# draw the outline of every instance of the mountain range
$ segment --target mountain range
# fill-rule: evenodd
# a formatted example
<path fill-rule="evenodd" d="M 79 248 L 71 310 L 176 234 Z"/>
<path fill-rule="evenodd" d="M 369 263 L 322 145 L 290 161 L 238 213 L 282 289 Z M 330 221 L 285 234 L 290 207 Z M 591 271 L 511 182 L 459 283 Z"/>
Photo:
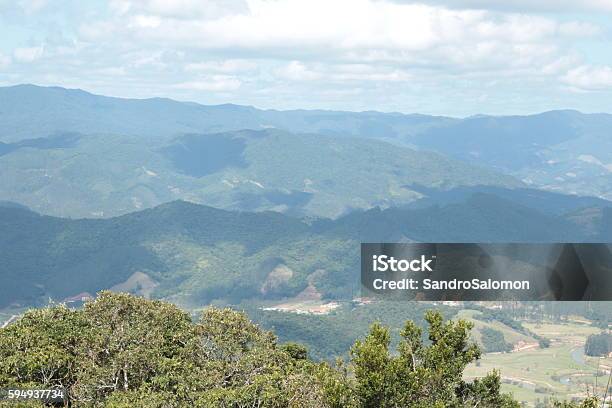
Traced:
<path fill-rule="evenodd" d="M 126 215 L 107 219 L 68 219 L 41 215 L 18 206 L 0 205 L 0 272 L 3 284 L 0 290 L 0 307 L 44 304 L 50 298 L 56 301 L 69 299 L 81 293 L 93 294 L 102 289 L 117 289 L 170 300 L 187 307 L 196 307 L 211 303 L 238 303 L 244 300 L 290 298 L 306 291 L 326 299 L 350 299 L 358 295 L 360 242 L 551 242 L 605 241 L 612 239 L 612 206 L 589 208 L 599 213 L 585 221 L 573 211 L 564 215 L 555 215 L 546 208 L 534 209 L 488 193 L 474 193 L 464 199 L 443 205 L 438 204 L 422 208 L 396 208 L 356 211 L 336 219 L 297 218 L 274 212 L 244 212 L 223 210 L 182 201 L 177 201 Z"/>
<path fill-rule="evenodd" d="M 110 288 L 169 300 L 187 307 L 306 296 L 324 299 L 349 299 L 358 295 L 359 242 L 554 242 L 607 241 L 612 239 L 611 166 L 610 115 L 557 111 L 528 116 L 496 117 L 481 115 L 462 119 L 401 113 L 266 110 L 234 105 L 208 106 L 159 98 L 141 100 L 104 97 L 77 90 L 24 85 L 0 88 L 0 273 L 0 307 L 21 307 L 79 298 Z"/>
<path fill-rule="evenodd" d="M 612 148 L 608 130 L 612 128 L 612 114 L 584 114 L 574 111 L 556 111 L 528 116 L 497 117 L 480 115 L 463 119 L 401 113 L 316 111 L 275 111 L 235 105 L 209 106 L 160 98 L 138 100 L 104 97 L 78 90 L 21 85 L 0 89 L 0 173 L 0 200 L 18 202 L 44 214 L 66 217 L 112 217 L 179 199 L 231 210 L 253 211 L 272 210 L 300 216 L 338 217 L 353 210 L 407 205 L 425 197 L 411 186 L 427 186 L 429 192 L 442 192 L 462 186 L 542 189 L 546 191 L 608 199 L 612 198 Z"/>

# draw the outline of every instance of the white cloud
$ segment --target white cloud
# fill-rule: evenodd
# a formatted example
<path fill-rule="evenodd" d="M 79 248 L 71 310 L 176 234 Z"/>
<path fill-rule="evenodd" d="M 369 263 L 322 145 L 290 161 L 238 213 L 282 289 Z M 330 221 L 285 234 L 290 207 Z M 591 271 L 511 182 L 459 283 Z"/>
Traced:
<path fill-rule="evenodd" d="M 28 18 L 28 31 L 12 42 L 9 60 L 25 62 L 44 57 L 44 64 L 5 65 L 11 80 L 85 87 L 94 91 L 130 96 L 160 95 L 209 103 L 227 101 L 272 107 L 316 107 L 373 109 L 420 110 L 443 105 L 452 110 L 428 110 L 446 114 L 454 112 L 481 104 L 511 110 L 525 102 L 540 112 L 555 103 L 571 108 L 576 94 L 567 91 L 607 89 L 606 67 L 612 60 L 598 54 L 606 45 L 612 24 L 607 24 L 601 13 L 612 0 L 556 1 L 425 0 L 421 2 L 379 0 L 111 0 L 99 8 L 83 7 L 74 2 L 76 10 L 64 14 L 48 7 Z M 582 10 L 574 14 L 543 13 L 557 4 L 561 11 Z M 589 107 L 606 93 L 590 93 Z M 590 53 L 604 66 L 590 67 Z M 43 24 L 58 17 L 60 29 Z M 50 40 L 53 35 L 65 39 L 60 46 Z M 44 41 L 40 47 L 27 47 L 33 41 Z M 38 19 L 44 23 L 35 29 Z"/>
<path fill-rule="evenodd" d="M 378 3 L 366 0 L 339 0 L 332 2 L 321 0 L 302 1 L 296 0 L 277 1 L 251 0 L 249 4 L 250 14 L 234 14 L 215 19 L 181 20 L 161 17 L 160 24 L 154 27 L 143 24 L 143 15 L 130 15 L 128 27 L 137 30 L 131 34 L 157 41 L 180 43 L 197 48 L 209 49 L 232 48 L 257 50 L 287 48 L 286 52 L 300 52 L 300 48 L 312 50 L 323 47 L 332 50 L 381 47 L 387 49 L 422 50 L 448 39 L 450 34 L 464 32 L 481 18 L 482 13 L 469 11 L 451 11 L 416 5 L 399 5 L 388 3 Z M 345 16 L 350 9 L 350 19 Z"/>
<path fill-rule="evenodd" d="M 569 70 L 562 80 L 569 85 L 577 90 L 592 91 L 612 89 L 612 66 L 594 66 L 584 65 L 579 67 Z"/>
<path fill-rule="evenodd" d="M 111 20 L 105 20 L 103 21 L 96 21 L 84 23 L 80 25 L 79 30 L 80 37 L 85 41 L 89 42 L 93 42 L 97 41 L 101 39 L 110 38 L 115 34 L 121 34 L 120 25 L 115 22 Z"/>
<path fill-rule="evenodd" d="M 151 1 L 129 2 L 121 1 L 121 16 L 113 21 L 84 25 L 81 31 L 88 41 L 107 41 L 108 37 L 117 36 L 133 44 L 228 53 L 257 55 L 258 58 L 290 61 L 307 59 L 356 61 L 363 57 L 370 61 L 388 61 L 432 65 L 467 66 L 481 64 L 491 66 L 491 60 L 503 66 L 536 63 L 547 65 L 560 58 L 556 45 L 565 36 L 580 36 L 597 34 L 599 28 L 593 24 L 576 21 L 561 22 L 540 16 L 517 14 L 500 15 L 478 10 L 454 10 L 417 4 L 403 4 L 372 0 L 311 0 L 307 2 L 300 0 L 249 0 L 247 9 L 224 14 L 203 17 L 196 13 L 187 18 L 176 18 L 173 13 Z M 169 8 L 190 3 L 186 10 L 201 3 L 185 1 L 167 2 Z M 196 62 L 191 62 L 187 70 L 197 70 Z"/>
<path fill-rule="evenodd" d="M 178 83 L 173 86 L 174 88 L 182 90 L 199 91 L 224 92 L 237 90 L 242 84 L 240 80 L 234 77 L 219 75 L 209 77 L 200 79 L 194 81 L 190 81 Z"/>
<path fill-rule="evenodd" d="M 576 12 L 601 11 L 612 12 L 612 2 L 609 0 L 508 0 L 407 0 L 394 0 L 399 3 L 419 3 L 463 9 L 472 9 L 495 10 L 521 12 Z"/>
<path fill-rule="evenodd" d="M 48 2 L 47 0 L 19 0 L 18 3 L 21 8 L 27 13 L 29 14 L 41 11 L 41 10 L 47 6 Z"/>
<path fill-rule="evenodd" d="M 162 24 L 162 20 L 159 16 L 143 15 L 137 15 L 132 18 L 128 27 L 136 29 L 157 29 Z"/>
<path fill-rule="evenodd" d="M 142 0 L 111 0 L 111 7 L 120 14 L 134 13 L 136 14 L 141 13 L 163 17 L 176 18 L 180 19 L 217 18 L 230 14 L 234 14 L 244 12 L 248 12 L 248 6 L 244 0 Z"/>
<path fill-rule="evenodd" d="M 372 66 L 365 64 L 323 64 L 319 63 L 308 66 L 302 62 L 294 60 L 274 71 L 278 78 L 294 81 L 317 81 L 324 80 L 330 82 L 350 82 L 371 81 L 388 82 L 413 80 L 413 76 L 407 72 L 400 69 L 384 67 L 385 66 Z"/>
<path fill-rule="evenodd" d="M 564 23 L 559 26 L 560 33 L 565 35 L 578 37 L 581 36 L 594 36 L 602 33 L 602 29 L 598 26 L 585 22 L 574 21 L 570 22 Z"/>
<path fill-rule="evenodd" d="M 546 65 L 542 67 L 542 73 L 549 75 L 557 75 L 567 71 L 573 67 L 579 64 L 580 60 L 579 56 L 573 55 L 564 55 Z"/>
<path fill-rule="evenodd" d="M 43 56 L 43 49 L 42 45 L 37 47 L 29 47 L 17 48 L 13 51 L 13 55 L 16 60 L 20 62 L 31 62 L 36 60 Z"/>
<path fill-rule="evenodd" d="M 103 68 L 96 70 L 96 74 L 101 75 L 112 77 L 117 77 L 124 76 L 126 75 L 126 71 L 125 67 L 109 67 L 107 68 Z"/>
<path fill-rule="evenodd" d="M 189 63 L 185 65 L 185 70 L 195 72 L 213 72 L 232 73 L 243 72 L 257 69 L 258 64 L 255 62 L 243 59 L 229 59 L 227 60 L 217 60 Z"/>
<path fill-rule="evenodd" d="M 9 66 L 11 63 L 11 58 L 10 56 L 6 56 L 1 53 L 0 54 L 0 68 L 4 68 Z"/>
<path fill-rule="evenodd" d="M 302 62 L 298 61 L 292 61 L 284 66 L 276 70 L 276 75 L 281 78 L 293 81 L 309 81 L 321 79 L 322 75 L 306 67 Z"/>

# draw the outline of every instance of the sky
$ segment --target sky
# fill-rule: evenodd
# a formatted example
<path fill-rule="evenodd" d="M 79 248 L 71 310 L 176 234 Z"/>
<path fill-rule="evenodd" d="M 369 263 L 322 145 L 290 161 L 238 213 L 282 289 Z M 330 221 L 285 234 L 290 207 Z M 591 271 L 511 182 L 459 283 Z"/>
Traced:
<path fill-rule="evenodd" d="M 104 95 L 139 98 L 164 97 L 207 104 L 232 103 L 274 109 L 297 109 L 372 110 L 457 116 L 462 117 L 477 114 L 526 114 L 555 109 L 575 109 L 585 112 L 612 112 L 612 0 L 369 0 L 0 0 L 0 86 L 24 83 L 82 89 Z"/>

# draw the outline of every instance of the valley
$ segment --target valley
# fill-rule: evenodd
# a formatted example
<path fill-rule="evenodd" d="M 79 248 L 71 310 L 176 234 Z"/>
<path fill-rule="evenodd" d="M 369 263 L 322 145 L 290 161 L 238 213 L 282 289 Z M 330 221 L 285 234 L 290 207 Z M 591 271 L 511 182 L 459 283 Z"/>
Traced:
<path fill-rule="evenodd" d="M 474 326 L 470 340 L 477 342 L 485 351 L 481 359 L 467 367 L 464 375 L 467 381 L 482 377 L 493 370 L 501 370 L 502 390 L 513 394 L 517 400 L 525 403 L 530 407 L 555 399 L 582 399 L 597 392 L 600 397 L 605 389 L 607 378 L 612 368 L 612 355 L 606 358 L 587 357 L 584 353 L 584 346 L 588 336 L 601 332 L 596 322 L 583 316 L 569 315 L 556 319 L 535 320 L 531 318 L 518 318 L 511 321 L 521 326 L 509 326 L 506 319 L 483 321 L 480 307 L 473 310 L 472 305 L 457 303 L 433 304 L 425 302 L 385 302 L 363 303 L 357 301 L 341 302 L 339 306 L 323 315 L 262 307 L 245 306 L 245 309 L 254 320 L 267 328 L 275 330 L 282 341 L 304 341 L 314 358 L 333 359 L 337 351 L 358 339 L 375 319 L 392 328 L 392 341 L 396 342 L 404 319 L 414 319 L 419 323 L 419 315 L 428 309 L 441 310 L 448 318 L 469 320 Z M 488 330 L 493 330 L 501 334 L 511 347 L 505 352 L 486 351 L 487 344 L 482 335 Z M 482 302 L 486 309 L 503 310 L 504 303 Z M 543 339 L 551 343 L 547 348 L 540 343 Z M 608 301 L 606 312 L 612 311 Z"/>
<path fill-rule="evenodd" d="M 561 111 L 521 116 L 477 116 L 461 118 L 395 113 L 323 111 L 275 111 L 235 105 L 210 106 L 158 98 L 140 100 L 103 97 L 78 90 L 26 85 L 0 88 L 0 288 L 0 322 L 6 329 L 31 309 L 64 304 L 71 310 L 80 310 L 105 290 L 170 302 L 195 317 L 212 306 L 244 311 L 258 326 L 274 332 L 281 344 L 296 342 L 305 345 L 313 361 L 349 360 L 350 351 L 376 321 L 388 327 L 393 351 L 406 320 L 423 329 L 428 309 L 436 309 L 444 318 L 473 323 L 471 338 L 485 354 L 465 369 L 465 380 L 481 379 L 492 370 L 501 368 L 502 390 L 537 408 L 550 398 L 585 398 L 611 369 L 612 359 L 587 357 L 583 349 L 588 337 L 609 328 L 606 317 L 612 315 L 611 303 L 563 305 L 540 303 L 382 302 L 363 297 L 359 287 L 361 242 L 486 242 L 495 243 L 610 242 L 612 238 L 612 173 L 608 130 L 612 125 L 612 115 Z"/>
<path fill-rule="evenodd" d="M 502 380 L 504 390 L 512 392 L 519 401 L 527 401 L 532 407 L 538 402 L 553 399 L 581 399 L 596 392 L 601 395 L 606 386 L 607 377 L 612 369 L 612 357 L 604 358 L 588 357 L 584 355 L 584 345 L 588 336 L 599 332 L 600 330 L 590 325 L 589 321 L 581 317 L 580 322 L 573 320 L 562 322 L 524 323 L 526 328 L 551 341 L 549 348 L 539 348 L 536 342 L 534 347 L 527 347 L 508 353 L 486 353 L 479 363 L 468 367 L 465 374 L 467 378 L 478 377 L 496 367 L 503 368 Z M 597 380 L 594 375 L 599 372 Z M 595 388 L 597 382 L 599 388 Z"/>

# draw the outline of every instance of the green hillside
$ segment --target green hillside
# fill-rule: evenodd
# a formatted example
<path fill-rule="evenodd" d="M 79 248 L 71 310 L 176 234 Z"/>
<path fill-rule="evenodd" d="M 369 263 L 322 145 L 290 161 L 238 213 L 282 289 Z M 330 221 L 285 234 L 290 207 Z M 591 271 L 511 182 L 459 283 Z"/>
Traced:
<path fill-rule="evenodd" d="M 376 205 L 387 206 L 406 204 L 421 196 L 407 186 L 419 183 L 435 189 L 446 189 L 462 185 L 490 185 L 513 187 L 521 185 L 516 179 L 432 153 L 423 153 L 377 141 L 291 133 L 272 129 L 256 131 L 241 131 L 216 134 L 189 134 L 162 140 L 137 136 L 59 134 L 47 139 L 33 139 L 6 145 L 5 154 L 0 154 L 0 200 L 19 202 L 41 213 L 69 217 L 108 217 L 155 206 L 165 202 L 182 199 L 222 208 L 253 211 L 272 210 L 296 214 L 335 217 L 352 209 L 366 209 Z"/>
<path fill-rule="evenodd" d="M 91 293 L 117 286 L 119 290 L 167 299 L 190 308 L 214 302 L 237 303 L 247 299 L 280 299 L 294 296 L 308 288 L 309 296 L 318 296 L 324 299 L 350 299 L 357 295 L 359 268 L 359 242 L 391 242 L 399 240 L 477 242 L 530 241 L 555 242 L 562 238 L 572 242 L 588 239 L 588 235 L 560 217 L 545 216 L 537 211 L 485 194 L 476 194 L 465 202 L 419 209 L 378 209 L 353 213 L 335 220 L 300 219 L 273 212 L 252 213 L 221 210 L 180 201 L 110 219 L 65 219 L 41 215 L 15 206 L 0 206 L 0 273 L 4 279 L 0 294 L 1 306 L 18 306 L 44 304 L 49 298 L 59 301 L 84 292 Z M 495 216 L 503 212 L 505 217 Z"/>
<path fill-rule="evenodd" d="M 191 195 L 206 204 L 244 202 L 238 197 L 228 197 L 222 185 L 203 190 L 196 181 L 177 179 L 157 149 L 164 149 L 177 142 L 187 149 L 200 146 L 197 141 L 180 139 L 185 136 L 249 130 L 275 129 L 298 134 L 320 134 L 331 139 L 315 139 L 318 149 L 300 152 L 257 150 L 258 156 L 231 161 L 208 149 L 208 158 L 217 157 L 225 166 L 238 163 L 239 174 L 226 173 L 220 178 L 203 178 L 216 184 L 233 175 L 238 183 L 256 182 L 270 188 L 269 194 L 294 194 L 293 199 L 305 200 L 297 194 L 311 192 L 304 184 L 304 178 L 286 184 L 268 186 L 260 174 L 248 172 L 254 160 L 265 161 L 268 156 L 280 155 L 284 164 L 298 158 L 318 165 L 317 157 L 335 153 L 326 150 L 327 140 L 366 139 L 394 144 L 395 149 L 381 144 L 381 154 L 386 156 L 388 150 L 402 151 L 406 148 L 438 152 L 448 157 L 516 177 L 526 184 L 549 191 L 593 196 L 611 199 L 612 157 L 609 130 L 612 125 L 612 114 L 586 114 L 569 110 L 552 111 L 534 115 L 498 116 L 478 115 L 462 119 L 414 114 L 309 110 L 277 111 L 229 104 L 210 106 L 161 98 L 143 99 L 125 99 L 100 96 L 76 89 L 21 85 L 0 88 L 0 171 L 26 183 L 21 189 L 9 183 L 0 184 L 0 199 L 25 202 L 46 213 L 68 216 L 116 215 Z M 321 202 L 311 206 L 315 214 L 331 215 L 346 207 L 362 208 L 363 194 L 353 203 L 344 199 L 330 205 L 323 185 L 310 187 L 322 193 Z M 392 159 L 390 168 L 371 163 L 365 155 L 359 154 L 349 158 L 349 162 L 360 163 L 363 170 L 398 180 L 393 173 L 397 161 Z M 64 134 L 94 136 L 81 139 L 77 145 L 63 150 L 54 143 L 40 142 Z M 378 200 L 397 200 L 393 183 L 381 187 L 385 194 L 364 199 L 369 203 Z M 436 181 L 459 185 L 446 172 Z M 72 172 L 75 167 L 83 168 L 84 184 Z M 496 182 L 487 179 L 485 184 L 512 185 L 508 178 Z M 339 179 L 329 172 L 321 182 L 328 180 L 340 184 Z M 275 200 L 261 204 L 265 208 L 273 208 Z M 407 163 L 411 156 L 401 159 L 400 168 Z M 279 174 L 287 173 L 288 168 L 278 167 Z M 157 182 L 150 180 L 154 173 L 161 179 Z M 420 167 L 425 174 L 431 170 L 427 167 Z M 472 179 L 466 184 L 473 185 L 479 181 Z M 412 180 L 418 182 L 421 176 L 417 174 Z M 50 182 L 53 187 L 44 188 Z"/>

